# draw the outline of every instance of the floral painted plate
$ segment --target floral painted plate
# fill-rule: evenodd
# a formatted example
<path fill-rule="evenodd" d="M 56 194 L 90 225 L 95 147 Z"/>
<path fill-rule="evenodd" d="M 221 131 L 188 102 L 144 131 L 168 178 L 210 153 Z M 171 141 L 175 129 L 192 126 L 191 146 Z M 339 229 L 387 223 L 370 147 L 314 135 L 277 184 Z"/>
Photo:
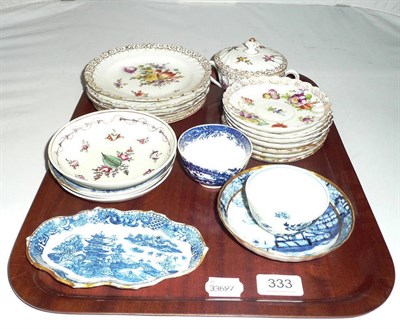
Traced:
<path fill-rule="evenodd" d="M 315 125 L 325 121 L 327 117 L 331 112 L 331 104 L 328 98 L 319 88 L 315 87 L 308 83 L 299 80 L 282 77 L 270 77 L 256 79 L 242 80 L 234 84 L 227 89 L 223 96 L 223 104 L 226 111 L 237 119 L 257 129 L 269 132 L 278 133 L 289 133 L 309 129 Z"/>
<path fill-rule="evenodd" d="M 176 155 L 177 141 L 174 131 L 165 121 L 150 114 L 129 110 L 110 110 L 92 113 L 76 118 L 57 131 L 50 140 L 48 151 L 49 161 L 62 175 L 80 185 L 101 190 L 113 190 L 127 188 L 140 184 L 153 178 L 165 169 Z"/>
<path fill-rule="evenodd" d="M 299 262 L 306 261 L 321 257 L 339 248 L 350 236 L 354 226 L 354 211 L 348 198 L 336 185 L 325 178 L 316 174 L 326 185 L 330 194 L 330 205 L 317 222 L 301 233 L 293 235 L 276 236 L 261 228 L 252 217 L 248 205 L 243 187 L 247 179 L 250 175 L 264 166 L 250 168 L 241 172 L 226 183 L 219 193 L 217 210 L 223 224 L 238 242 L 255 253 L 270 259 L 287 262 Z"/>
<path fill-rule="evenodd" d="M 225 120 L 231 125 L 233 125 L 239 128 L 247 133 L 250 133 L 256 137 L 265 141 L 281 144 L 285 143 L 294 143 L 303 141 L 330 129 L 333 122 L 333 117 L 332 113 L 328 114 L 324 119 L 314 125 L 307 128 L 307 129 L 294 132 L 290 133 L 290 132 L 284 134 L 282 133 L 276 133 L 268 132 L 264 130 L 258 128 L 234 116 L 230 115 L 228 111 L 225 111 L 223 115 Z"/>
<path fill-rule="evenodd" d="M 90 100 L 95 102 L 105 108 L 124 109 L 143 110 L 153 114 L 153 111 L 166 111 L 170 112 L 190 104 L 206 97 L 209 91 L 209 85 L 203 88 L 196 94 L 192 93 L 178 99 L 174 99 L 163 101 L 145 102 L 131 101 L 117 100 L 100 94 L 93 90 L 88 86 L 85 87 L 86 94 Z"/>
<path fill-rule="evenodd" d="M 320 140 L 326 135 L 327 135 L 330 129 L 330 125 L 324 127 L 317 131 L 301 139 L 294 141 L 286 139 L 280 134 L 281 138 L 273 138 L 262 136 L 254 132 L 254 130 L 249 129 L 245 129 L 245 127 L 237 125 L 234 121 L 230 120 L 226 115 L 221 120 L 227 124 L 235 128 L 240 130 L 248 136 L 251 140 L 255 142 L 259 145 L 267 148 L 279 150 L 284 149 L 289 149 L 300 148 L 309 144 Z"/>
<path fill-rule="evenodd" d="M 51 274 L 57 280 L 75 288 L 87 288 L 105 285 L 128 289 L 137 289 L 154 285 L 166 279 L 182 276 L 195 270 L 203 261 L 208 249 L 200 233 L 195 227 L 176 222 L 169 219 L 164 215 L 150 211 L 120 211 L 115 209 L 98 207 L 91 210 L 86 210 L 71 216 L 62 216 L 49 219 L 42 223 L 26 240 L 26 254 L 32 265 Z"/>
<path fill-rule="evenodd" d="M 105 96 L 121 100 L 131 100 L 137 102 L 144 102 L 165 101 L 173 99 L 178 100 L 186 95 L 195 94 L 210 84 L 211 65 L 205 57 L 191 50 L 178 46 L 154 43 L 136 44 L 116 48 L 105 52 L 90 61 L 84 69 L 84 82 L 93 90 Z"/>

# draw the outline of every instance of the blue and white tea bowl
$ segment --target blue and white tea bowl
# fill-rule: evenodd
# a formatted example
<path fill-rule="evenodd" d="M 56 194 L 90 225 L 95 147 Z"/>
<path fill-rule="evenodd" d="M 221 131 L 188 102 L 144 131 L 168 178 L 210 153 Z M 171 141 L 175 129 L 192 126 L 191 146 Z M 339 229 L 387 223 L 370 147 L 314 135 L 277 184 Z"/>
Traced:
<path fill-rule="evenodd" d="M 225 184 L 229 179 L 244 169 L 247 165 L 253 150 L 253 145 L 249 138 L 242 132 L 232 127 L 222 124 L 203 124 L 191 128 L 182 133 L 178 140 L 178 151 L 180 155 L 182 165 L 188 176 L 201 185 L 208 188 L 219 188 Z"/>

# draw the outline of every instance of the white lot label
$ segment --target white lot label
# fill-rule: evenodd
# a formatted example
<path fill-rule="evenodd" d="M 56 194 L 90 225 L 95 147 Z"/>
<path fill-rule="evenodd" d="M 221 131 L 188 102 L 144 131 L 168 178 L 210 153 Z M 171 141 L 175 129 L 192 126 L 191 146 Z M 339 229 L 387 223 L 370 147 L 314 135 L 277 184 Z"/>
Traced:
<path fill-rule="evenodd" d="M 261 295 L 289 296 L 301 296 L 304 294 L 301 277 L 294 275 L 288 275 L 266 274 L 258 274 L 256 278 L 257 282 L 257 292 Z"/>
<path fill-rule="evenodd" d="M 243 291 L 243 285 L 238 278 L 230 278 L 214 277 L 210 277 L 208 281 L 207 281 L 205 285 L 205 289 L 208 293 L 210 297 L 239 297 Z"/>

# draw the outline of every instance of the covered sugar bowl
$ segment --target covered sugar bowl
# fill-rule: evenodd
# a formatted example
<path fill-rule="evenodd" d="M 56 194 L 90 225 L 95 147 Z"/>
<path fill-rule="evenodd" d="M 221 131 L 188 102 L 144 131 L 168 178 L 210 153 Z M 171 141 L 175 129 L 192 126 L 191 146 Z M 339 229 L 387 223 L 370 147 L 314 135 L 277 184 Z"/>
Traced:
<path fill-rule="evenodd" d="M 287 60 L 282 54 L 274 50 L 261 45 L 255 38 L 251 38 L 239 46 L 225 48 L 216 53 L 212 58 L 210 62 L 217 72 L 217 79 L 212 78 L 211 81 L 223 89 L 225 89 L 234 82 L 239 80 L 262 76 L 285 76 L 292 74 L 298 80 L 300 75 L 294 70 L 287 70 Z"/>

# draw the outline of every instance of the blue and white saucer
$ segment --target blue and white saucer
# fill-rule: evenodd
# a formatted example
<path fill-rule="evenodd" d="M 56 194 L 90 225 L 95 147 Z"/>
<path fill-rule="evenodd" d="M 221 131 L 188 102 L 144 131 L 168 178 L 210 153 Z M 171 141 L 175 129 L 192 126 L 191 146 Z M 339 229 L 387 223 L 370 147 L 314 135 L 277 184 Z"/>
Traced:
<path fill-rule="evenodd" d="M 322 216 L 311 226 L 304 231 L 293 235 L 276 236 L 262 229 L 253 219 L 249 209 L 243 187 L 247 179 L 251 174 L 265 166 L 249 168 L 235 176 L 223 186 L 219 194 L 217 208 L 221 221 L 234 238 L 251 251 L 264 257 L 275 260 L 289 262 L 299 262 L 306 261 L 321 257 L 340 247 L 350 236 L 354 226 L 354 212 L 351 203 L 346 195 L 333 183 L 321 176 L 313 173 L 326 184 L 330 195 L 330 205 Z"/>

